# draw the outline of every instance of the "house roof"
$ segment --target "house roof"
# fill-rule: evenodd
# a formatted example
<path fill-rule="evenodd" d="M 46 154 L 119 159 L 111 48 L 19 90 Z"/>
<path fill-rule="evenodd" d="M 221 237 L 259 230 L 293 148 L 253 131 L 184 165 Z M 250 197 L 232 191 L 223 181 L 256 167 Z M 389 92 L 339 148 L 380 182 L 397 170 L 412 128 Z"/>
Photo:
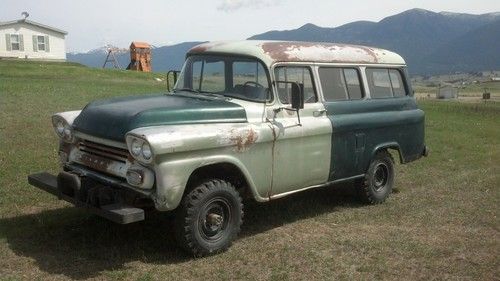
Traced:
<path fill-rule="evenodd" d="M 16 20 L 4 22 L 0 22 L 0 27 L 19 23 L 24 23 L 36 26 L 42 28 L 50 30 L 55 32 L 60 33 L 65 35 L 68 34 L 66 31 L 52 27 L 39 23 L 30 20 L 24 19 L 19 19 L 21 20 Z"/>
<path fill-rule="evenodd" d="M 399 55 L 393 52 L 387 50 L 365 46 L 343 44 L 331 43 L 280 41 L 243 40 L 245 41 L 229 41 L 209 42 L 198 45 L 188 51 L 188 55 L 210 53 L 220 53 L 251 56 L 258 58 L 269 65 L 275 62 L 308 62 L 339 63 L 384 64 L 405 64 L 404 59 Z"/>

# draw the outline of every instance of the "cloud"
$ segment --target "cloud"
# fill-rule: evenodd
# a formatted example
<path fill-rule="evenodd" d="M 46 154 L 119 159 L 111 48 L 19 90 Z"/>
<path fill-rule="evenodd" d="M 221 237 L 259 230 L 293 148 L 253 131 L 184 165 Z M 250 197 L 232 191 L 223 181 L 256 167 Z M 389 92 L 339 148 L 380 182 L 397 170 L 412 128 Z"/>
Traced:
<path fill-rule="evenodd" d="M 228 12 L 232 12 L 243 8 L 252 8 L 257 9 L 264 8 L 277 5 L 282 0 L 227 0 L 223 0 L 221 4 L 217 6 L 217 10 Z"/>

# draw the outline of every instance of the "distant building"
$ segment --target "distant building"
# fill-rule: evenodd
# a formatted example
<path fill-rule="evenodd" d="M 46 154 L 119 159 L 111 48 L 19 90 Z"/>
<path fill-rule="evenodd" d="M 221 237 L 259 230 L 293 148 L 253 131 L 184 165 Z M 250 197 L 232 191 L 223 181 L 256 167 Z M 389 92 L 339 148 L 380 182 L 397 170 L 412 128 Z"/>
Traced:
<path fill-rule="evenodd" d="M 0 22 L 0 58 L 22 58 L 31 59 L 54 60 L 65 60 L 66 56 L 65 37 L 68 32 L 26 19 L 21 19 L 7 22 Z"/>
<path fill-rule="evenodd" d="M 439 99 L 454 99 L 458 98 L 458 89 L 449 85 L 445 85 L 447 86 L 443 86 L 439 87 L 437 92 L 436 97 Z"/>

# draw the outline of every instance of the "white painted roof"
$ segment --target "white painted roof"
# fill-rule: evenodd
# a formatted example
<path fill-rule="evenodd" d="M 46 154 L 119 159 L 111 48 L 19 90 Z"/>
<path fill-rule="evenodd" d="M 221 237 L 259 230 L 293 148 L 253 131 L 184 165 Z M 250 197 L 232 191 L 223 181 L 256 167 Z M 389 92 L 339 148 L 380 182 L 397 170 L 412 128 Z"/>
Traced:
<path fill-rule="evenodd" d="M 58 33 L 65 34 L 66 36 L 67 32 L 66 31 L 52 27 L 39 23 L 25 19 L 19 19 L 21 20 L 16 20 L 4 22 L 0 22 L 0 27 L 19 23 L 24 23 L 46 29 L 51 30 Z"/>
<path fill-rule="evenodd" d="M 194 47 L 188 51 L 188 55 L 194 54 L 213 53 L 219 53 L 252 56 L 260 59 L 267 64 L 270 65 L 276 62 L 311 62 L 334 63 L 386 64 L 397 64 L 404 65 L 405 61 L 401 56 L 393 52 L 382 49 L 364 46 L 332 43 L 306 42 L 286 41 L 273 41 L 246 40 L 242 41 L 220 41 L 203 43 Z"/>

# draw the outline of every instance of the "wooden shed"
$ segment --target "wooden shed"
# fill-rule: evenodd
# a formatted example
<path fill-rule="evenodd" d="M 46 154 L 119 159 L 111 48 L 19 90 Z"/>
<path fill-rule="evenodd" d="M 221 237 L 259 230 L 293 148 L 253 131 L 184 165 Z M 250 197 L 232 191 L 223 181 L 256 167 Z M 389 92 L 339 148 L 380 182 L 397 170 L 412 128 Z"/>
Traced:
<path fill-rule="evenodd" d="M 138 71 L 151 72 L 151 45 L 149 43 L 133 41 L 130 46 L 130 53 L 131 61 L 127 68 L 127 69 L 134 70 Z"/>

